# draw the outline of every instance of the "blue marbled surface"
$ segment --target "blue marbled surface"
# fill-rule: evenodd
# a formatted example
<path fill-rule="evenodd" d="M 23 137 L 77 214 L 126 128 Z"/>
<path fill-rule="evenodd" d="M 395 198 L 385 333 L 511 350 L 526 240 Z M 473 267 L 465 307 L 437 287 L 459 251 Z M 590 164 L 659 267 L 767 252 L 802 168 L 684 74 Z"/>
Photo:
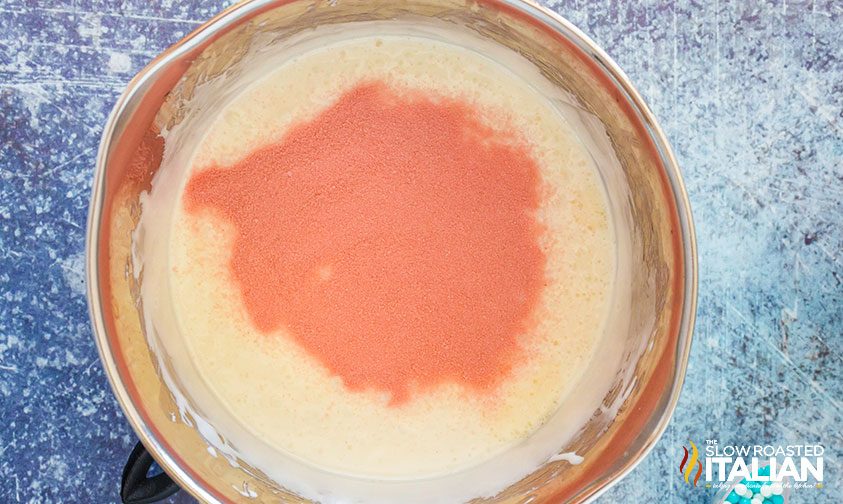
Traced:
<path fill-rule="evenodd" d="M 579 1 L 549 2 L 603 46 L 626 71 L 648 101 L 672 143 L 684 173 L 696 220 L 700 263 L 699 316 L 686 385 L 671 425 L 649 457 L 598 502 L 707 502 L 714 491 L 687 487 L 677 475 L 678 455 L 687 439 L 717 438 L 725 444 L 822 442 L 826 447 L 826 488 L 798 492 L 792 502 L 843 502 L 840 461 L 843 438 L 843 253 L 843 3 L 830 1 L 723 2 Z M 0 0 L 0 502 L 116 502 L 120 470 L 135 440 L 107 386 L 91 334 L 85 300 L 84 257 L 85 221 L 97 142 L 108 113 L 127 81 L 155 55 L 226 5 L 226 1 Z"/>

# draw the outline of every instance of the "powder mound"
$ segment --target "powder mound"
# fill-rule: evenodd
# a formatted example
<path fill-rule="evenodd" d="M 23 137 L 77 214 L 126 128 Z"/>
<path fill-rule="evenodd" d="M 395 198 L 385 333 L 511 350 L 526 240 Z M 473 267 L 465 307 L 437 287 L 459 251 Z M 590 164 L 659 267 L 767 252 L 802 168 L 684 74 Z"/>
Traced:
<path fill-rule="evenodd" d="M 479 111 L 472 104 L 419 91 L 395 90 L 380 82 L 366 82 L 351 89 L 315 118 L 292 127 L 280 141 L 254 151 L 232 166 L 212 166 L 191 176 L 183 199 L 189 213 L 210 208 L 237 229 L 229 266 L 251 320 L 258 330 L 269 335 L 281 328 L 352 390 L 374 389 L 390 393 L 392 405 L 406 402 L 412 392 L 453 381 L 477 392 L 487 392 L 506 377 L 520 356 L 519 336 L 525 332 L 543 286 L 545 257 L 537 241 L 542 230 L 534 217 L 539 204 L 539 170 L 528 147 L 514 134 L 497 131 L 481 123 Z"/>

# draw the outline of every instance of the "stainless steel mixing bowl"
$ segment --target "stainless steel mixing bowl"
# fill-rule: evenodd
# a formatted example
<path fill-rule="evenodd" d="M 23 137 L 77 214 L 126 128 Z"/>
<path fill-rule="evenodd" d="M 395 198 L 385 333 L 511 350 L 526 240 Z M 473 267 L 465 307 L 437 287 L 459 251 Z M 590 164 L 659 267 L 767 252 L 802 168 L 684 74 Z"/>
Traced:
<path fill-rule="evenodd" d="M 630 471 L 651 449 L 664 430 L 678 399 L 688 358 L 696 301 L 696 252 L 689 204 L 675 159 L 654 117 L 621 70 L 582 32 L 550 10 L 519 0 L 412 0 L 399 2 L 380 0 L 343 0 L 327 1 L 257 0 L 236 5 L 207 22 L 154 60 L 133 79 L 117 103 L 104 130 L 97 161 L 88 228 L 87 261 L 90 310 L 100 355 L 115 394 L 139 438 L 173 479 L 202 502 L 304 502 L 247 467 L 233 467 L 224 458 L 211 456 L 197 430 L 179 419 L 172 395 L 162 381 L 142 330 L 131 260 L 132 232 L 139 218 L 138 194 L 147 189 L 159 164 L 163 143 L 157 132 L 181 119 L 180 104 L 192 95 L 195 86 L 223 72 L 244 55 L 255 33 L 269 31 L 280 39 L 316 26 L 356 21 L 400 19 L 409 16 L 433 17 L 443 23 L 453 23 L 515 50 L 533 62 L 549 80 L 575 96 L 579 107 L 601 122 L 621 169 L 603 176 L 620 180 L 625 191 L 610 191 L 610 199 L 629 217 L 630 225 L 623 231 L 631 246 L 631 318 L 622 341 L 623 361 L 604 403 L 615 408 L 601 408 L 568 446 L 558 448 L 584 456 L 584 462 L 575 466 L 564 460 L 550 462 L 496 496 L 491 502 L 580 502 L 590 500 Z"/>

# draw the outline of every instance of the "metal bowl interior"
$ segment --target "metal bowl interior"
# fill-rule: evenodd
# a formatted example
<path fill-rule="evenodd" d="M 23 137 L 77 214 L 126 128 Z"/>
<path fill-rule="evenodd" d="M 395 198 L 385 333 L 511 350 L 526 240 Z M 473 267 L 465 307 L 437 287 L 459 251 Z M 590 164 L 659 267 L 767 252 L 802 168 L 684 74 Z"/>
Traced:
<path fill-rule="evenodd" d="M 621 171 L 602 175 L 620 180 L 623 190 L 609 196 L 629 218 L 628 235 L 632 258 L 630 309 L 632 316 L 622 339 L 624 361 L 604 404 L 569 446 L 558 448 L 584 456 L 584 462 L 575 466 L 564 460 L 550 462 L 488 501 L 493 502 L 578 502 L 590 500 L 629 471 L 646 455 L 663 432 L 678 399 L 689 353 L 696 301 L 696 252 L 690 210 L 676 162 L 664 137 L 647 107 L 619 68 L 585 35 L 553 12 L 526 2 L 505 0 L 317 1 L 258 0 L 237 5 L 215 17 L 154 60 L 134 78 L 116 105 L 104 131 L 97 162 L 88 227 L 87 253 L 89 304 L 100 355 L 115 394 L 137 434 L 167 472 L 200 501 L 213 502 L 305 502 L 245 466 L 233 467 L 224 458 L 211 456 L 203 439 L 187 419 L 179 421 L 177 406 L 159 374 L 145 338 L 137 307 L 137 286 L 131 273 L 132 232 L 139 220 L 139 194 L 148 188 L 158 167 L 163 143 L 158 131 L 180 120 L 180 104 L 191 97 L 194 87 L 223 72 L 242 57 L 256 31 L 270 31 L 280 39 L 316 26 L 354 21 L 395 19 L 410 15 L 432 17 L 446 23 L 454 23 L 519 52 L 533 62 L 547 78 L 576 97 L 580 107 L 601 121 Z"/>

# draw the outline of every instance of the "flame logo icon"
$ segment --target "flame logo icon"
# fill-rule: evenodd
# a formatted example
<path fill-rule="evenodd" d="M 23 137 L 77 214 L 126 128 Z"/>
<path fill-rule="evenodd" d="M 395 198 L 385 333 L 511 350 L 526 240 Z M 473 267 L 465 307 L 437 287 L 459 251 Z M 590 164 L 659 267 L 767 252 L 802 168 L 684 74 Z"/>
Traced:
<path fill-rule="evenodd" d="M 679 467 L 680 473 L 684 475 L 684 481 L 696 487 L 699 479 L 702 473 L 702 463 L 699 459 L 699 452 L 697 447 L 694 442 L 689 440 L 691 447 L 691 452 L 683 445 L 684 455 Z M 692 481 L 690 481 L 691 474 L 694 473 L 694 469 L 696 469 L 696 473 L 694 476 Z"/>

